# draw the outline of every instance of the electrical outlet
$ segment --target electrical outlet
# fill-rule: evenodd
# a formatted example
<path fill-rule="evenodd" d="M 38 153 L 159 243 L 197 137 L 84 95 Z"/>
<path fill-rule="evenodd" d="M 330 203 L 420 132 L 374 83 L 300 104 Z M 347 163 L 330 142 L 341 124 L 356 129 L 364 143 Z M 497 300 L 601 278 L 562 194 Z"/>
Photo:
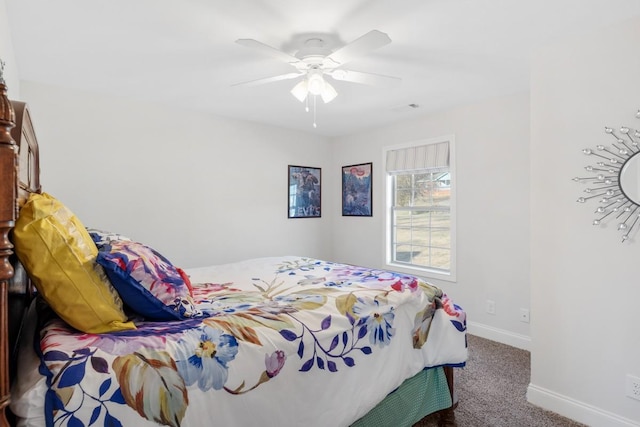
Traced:
<path fill-rule="evenodd" d="M 530 313 L 528 309 L 522 308 L 520 310 L 520 321 L 525 323 L 529 323 L 530 319 Z"/>
<path fill-rule="evenodd" d="M 492 300 L 487 300 L 486 303 L 486 312 L 489 314 L 495 315 L 495 302 Z"/>
<path fill-rule="evenodd" d="M 626 380 L 626 393 L 628 397 L 640 400 L 640 378 L 631 375 L 627 375 Z"/>

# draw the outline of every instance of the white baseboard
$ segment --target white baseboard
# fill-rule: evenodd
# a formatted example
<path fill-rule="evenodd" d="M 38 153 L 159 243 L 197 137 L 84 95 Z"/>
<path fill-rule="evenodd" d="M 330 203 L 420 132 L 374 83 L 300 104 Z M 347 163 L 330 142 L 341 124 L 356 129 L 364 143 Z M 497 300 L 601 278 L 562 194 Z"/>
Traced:
<path fill-rule="evenodd" d="M 594 427 L 640 427 L 640 423 L 576 400 L 541 387 L 531 384 L 527 388 L 527 399 L 530 403 L 587 425 Z"/>
<path fill-rule="evenodd" d="M 467 321 L 467 330 L 469 334 L 494 341 L 525 350 L 530 351 L 531 338 L 528 336 L 501 329 L 470 321 Z"/>

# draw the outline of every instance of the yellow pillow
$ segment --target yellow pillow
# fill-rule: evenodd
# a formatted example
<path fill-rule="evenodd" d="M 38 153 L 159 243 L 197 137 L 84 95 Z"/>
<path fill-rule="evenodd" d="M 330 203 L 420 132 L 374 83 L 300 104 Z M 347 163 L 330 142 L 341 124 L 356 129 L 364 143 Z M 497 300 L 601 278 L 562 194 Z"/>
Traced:
<path fill-rule="evenodd" d="M 14 241 L 16 254 L 30 276 L 39 292 L 57 314 L 70 325 L 79 330 L 90 333 L 99 333 L 131 329 L 135 329 L 134 323 L 127 321 L 127 317 L 124 313 L 122 302 L 116 290 L 112 287 L 101 266 L 96 263 L 97 249 L 86 229 L 75 215 L 59 201 L 46 193 L 38 194 L 33 193 L 20 211 L 14 232 Z"/>

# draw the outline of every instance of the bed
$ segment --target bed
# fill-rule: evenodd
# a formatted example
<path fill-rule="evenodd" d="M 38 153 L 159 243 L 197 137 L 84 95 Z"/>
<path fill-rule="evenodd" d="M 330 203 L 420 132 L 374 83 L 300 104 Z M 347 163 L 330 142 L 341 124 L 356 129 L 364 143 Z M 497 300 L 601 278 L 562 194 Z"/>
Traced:
<path fill-rule="evenodd" d="M 441 425 L 455 425 L 454 368 L 464 366 L 467 357 L 465 312 L 436 287 L 414 276 L 298 256 L 276 256 L 183 270 L 149 246 L 113 231 L 88 228 L 62 203 L 40 187 L 38 146 L 26 103 L 9 101 L 0 75 L 0 337 L 0 426 L 160 426 L 260 425 L 297 426 L 410 426 L 432 413 Z"/>

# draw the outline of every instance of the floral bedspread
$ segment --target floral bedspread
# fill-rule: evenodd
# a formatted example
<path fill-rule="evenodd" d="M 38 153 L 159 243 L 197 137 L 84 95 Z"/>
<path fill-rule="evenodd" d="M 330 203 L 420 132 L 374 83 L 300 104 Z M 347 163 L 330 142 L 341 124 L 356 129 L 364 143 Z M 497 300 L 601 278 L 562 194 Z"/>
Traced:
<path fill-rule="evenodd" d="M 51 321 L 42 331 L 40 371 L 46 378 L 45 418 L 49 426 L 254 426 L 347 426 L 362 416 L 405 380 L 425 368 L 443 365 L 463 366 L 467 358 L 465 313 L 437 288 L 411 276 L 300 257 L 277 257 L 189 270 L 197 308 L 204 314 L 201 318 L 169 322 L 137 322 L 137 330 L 97 335 L 81 333 L 70 329 L 58 320 Z"/>

